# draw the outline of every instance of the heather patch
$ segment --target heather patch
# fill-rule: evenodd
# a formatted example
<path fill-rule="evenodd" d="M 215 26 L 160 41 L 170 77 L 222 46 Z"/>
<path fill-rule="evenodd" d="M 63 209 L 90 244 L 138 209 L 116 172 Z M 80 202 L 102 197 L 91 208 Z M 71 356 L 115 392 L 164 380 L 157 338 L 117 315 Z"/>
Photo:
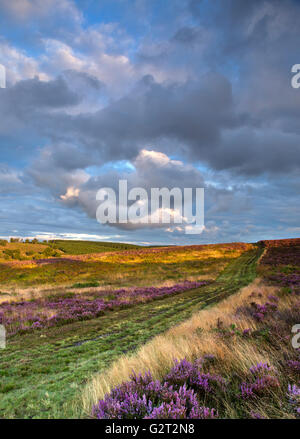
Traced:
<path fill-rule="evenodd" d="M 9 336 L 19 333 L 23 333 L 39 329 L 42 329 L 74 322 L 80 320 L 86 320 L 95 318 L 100 316 L 105 312 L 120 309 L 140 303 L 144 303 L 181 293 L 193 289 L 199 288 L 209 283 L 205 281 L 199 282 L 192 282 L 187 281 L 168 287 L 163 287 L 157 288 L 153 287 L 128 289 L 120 289 L 113 292 L 100 291 L 98 294 L 94 293 L 95 298 L 89 299 L 81 295 L 73 295 L 71 292 L 70 297 L 56 297 L 51 300 L 47 300 L 39 299 L 31 301 L 11 302 L 3 302 L 0 305 L 0 324 L 5 324 Z"/>
<path fill-rule="evenodd" d="M 188 385 L 189 380 L 194 380 L 195 376 L 195 372 L 199 367 L 199 363 L 191 364 L 184 360 L 181 363 L 177 362 L 170 373 L 163 382 L 154 379 L 149 371 L 144 376 L 133 374 L 130 381 L 124 383 L 114 389 L 101 400 L 93 407 L 92 416 L 101 419 L 128 419 L 133 418 L 137 419 L 141 418 L 150 419 L 211 419 L 219 417 L 216 409 L 202 405 L 197 392 Z M 198 390 L 201 386 L 204 393 L 213 391 L 208 382 L 208 377 L 204 385 L 205 379 L 198 376 L 199 381 Z M 173 377 L 178 371 L 179 368 L 183 374 L 181 377 L 184 382 L 183 385 L 176 384 L 170 385 Z"/>

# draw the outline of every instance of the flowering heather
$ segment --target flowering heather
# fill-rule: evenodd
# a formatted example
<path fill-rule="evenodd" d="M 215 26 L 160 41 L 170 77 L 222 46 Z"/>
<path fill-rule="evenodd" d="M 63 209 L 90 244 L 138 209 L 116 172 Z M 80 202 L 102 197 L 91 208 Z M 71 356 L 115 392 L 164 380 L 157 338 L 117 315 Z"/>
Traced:
<path fill-rule="evenodd" d="M 267 265 L 274 266 L 285 265 L 300 266 L 300 248 L 299 244 L 288 247 L 274 248 L 268 248 L 268 250 L 261 260 L 261 265 Z"/>
<path fill-rule="evenodd" d="M 300 246 L 294 246 L 296 245 L 285 248 L 269 248 L 267 252 L 261 260 L 261 266 L 264 266 L 268 269 L 272 269 L 272 272 L 267 274 L 267 279 L 279 286 L 289 288 L 291 293 L 298 295 L 300 294 Z"/>
<path fill-rule="evenodd" d="M 300 361 L 296 360 L 291 360 L 287 361 L 287 365 L 291 370 L 300 374 Z"/>
<path fill-rule="evenodd" d="M 254 419 L 265 419 L 261 414 L 257 412 L 251 411 L 250 414 L 251 418 Z"/>
<path fill-rule="evenodd" d="M 109 310 L 131 306 L 142 302 L 144 303 L 164 297 L 180 293 L 194 288 L 198 288 L 209 283 L 205 281 L 197 282 L 186 281 L 172 286 L 158 287 L 149 287 L 129 289 L 121 289 L 114 291 L 99 291 L 93 299 L 87 299 L 81 293 L 70 298 L 62 297 L 58 297 L 53 300 L 38 299 L 33 301 L 9 302 L 3 302 L 0 306 L 0 323 L 5 325 L 9 335 L 31 331 L 37 329 L 41 329 L 81 320 L 85 320 L 95 318 Z"/>
<path fill-rule="evenodd" d="M 92 416 L 101 419 L 132 419 L 136 418 L 155 419 L 193 419 L 197 418 L 206 419 L 219 417 L 216 409 L 201 406 L 194 390 L 189 388 L 185 385 L 176 388 L 165 382 L 163 384 L 158 381 L 154 381 L 149 371 L 144 376 L 133 374 L 130 381 L 124 383 L 114 389 L 94 406 L 92 412 Z"/>
<path fill-rule="evenodd" d="M 250 313 L 255 320 L 260 321 L 264 320 L 268 315 L 272 314 L 272 312 L 276 311 L 278 307 L 276 303 L 272 302 L 266 302 L 266 303 L 262 305 L 252 301 L 251 305 L 252 309 L 251 309 Z"/>
<path fill-rule="evenodd" d="M 219 417 L 218 411 L 213 408 L 211 409 L 207 407 L 198 407 L 198 409 L 197 409 L 194 407 L 193 407 L 190 414 L 190 419 L 215 419 Z"/>
<path fill-rule="evenodd" d="M 174 390 L 172 386 L 169 387 L 168 392 L 162 397 L 167 401 L 163 401 L 161 405 L 153 409 L 152 413 L 145 417 L 148 419 L 198 419 L 196 418 L 205 419 L 214 418 L 218 417 L 216 410 L 200 406 L 196 395 L 193 390 L 189 389 L 184 385 L 184 386 L 179 387 L 178 391 Z"/>
<path fill-rule="evenodd" d="M 294 273 L 292 273 L 286 274 L 278 272 L 280 273 L 273 274 L 268 276 L 268 279 L 273 282 L 282 287 L 286 287 L 290 288 L 292 293 L 298 295 L 300 290 L 300 274 Z"/>
<path fill-rule="evenodd" d="M 291 396 L 295 396 L 300 397 L 300 387 L 296 386 L 298 385 L 292 384 L 294 385 L 289 384 L 288 387 L 288 395 Z"/>
<path fill-rule="evenodd" d="M 179 407 L 174 404 L 169 404 L 163 403 L 160 407 L 154 408 L 152 412 L 149 416 L 145 417 L 147 419 L 215 419 L 219 416 L 217 411 L 213 408 L 199 406 L 198 402 L 193 406 L 188 415 L 187 416 L 187 411 L 185 406 L 179 406 Z"/>
<path fill-rule="evenodd" d="M 271 372 L 273 370 L 272 367 L 267 364 L 267 363 L 260 362 L 255 365 L 250 367 L 249 371 L 255 376 L 263 375 L 267 372 Z"/>
<path fill-rule="evenodd" d="M 249 381 L 245 381 L 241 383 L 240 390 L 242 399 L 254 398 L 258 396 L 263 396 L 269 393 L 270 390 L 273 390 L 279 387 L 279 383 L 278 379 L 274 376 L 270 374 L 273 370 L 267 363 L 260 362 L 250 367 L 249 371 L 251 375 L 249 378 Z"/>
<path fill-rule="evenodd" d="M 300 418 L 300 387 L 299 387 L 295 384 L 288 384 L 288 390 L 287 394 L 289 402 L 291 406 L 299 418 Z"/>
<path fill-rule="evenodd" d="M 204 373 L 200 370 L 203 364 L 203 359 L 198 360 L 194 363 L 190 363 L 186 359 L 179 361 L 175 361 L 175 366 L 171 370 L 165 377 L 166 382 L 175 386 L 178 386 L 186 384 L 191 388 L 195 390 L 199 395 L 204 396 L 210 393 L 214 393 L 218 390 L 225 390 L 226 384 L 225 380 L 221 376 L 208 373 Z"/>
<path fill-rule="evenodd" d="M 285 247 L 284 248 L 294 247 L 298 245 L 300 245 L 300 238 L 292 238 L 288 239 L 268 240 L 262 240 L 257 243 L 260 244 L 267 248 L 272 248 L 276 247 L 276 248 L 280 247 L 279 248 Z"/>
<path fill-rule="evenodd" d="M 114 419 L 144 418 L 149 419 L 213 419 L 219 416 L 217 410 L 207 407 L 203 403 L 207 404 L 210 396 L 214 395 L 214 402 L 224 397 L 217 390 L 221 390 L 232 397 L 244 400 L 269 396 L 271 391 L 279 389 L 279 381 L 272 373 L 273 369 L 266 363 L 260 362 L 250 368 L 248 380 L 241 383 L 240 390 L 237 394 L 235 388 L 226 383 L 223 377 L 209 373 L 203 373 L 202 369 L 207 358 L 203 357 L 192 363 L 184 359 L 180 361 L 176 360 L 174 366 L 161 382 L 153 379 L 149 372 L 144 375 L 132 375 L 130 381 L 126 382 L 115 388 L 93 407 L 92 416 L 97 418 Z M 300 389 L 295 385 L 289 387 L 289 401 L 295 406 L 300 394 Z M 252 411 L 250 417 L 260 419 L 263 417 L 258 413 Z"/>
<path fill-rule="evenodd" d="M 241 393 L 241 397 L 244 399 L 253 398 L 259 396 L 263 396 L 267 394 L 272 390 L 279 388 L 279 382 L 277 378 L 271 375 L 267 375 L 258 378 L 257 377 L 253 383 L 243 382 L 240 387 Z"/>

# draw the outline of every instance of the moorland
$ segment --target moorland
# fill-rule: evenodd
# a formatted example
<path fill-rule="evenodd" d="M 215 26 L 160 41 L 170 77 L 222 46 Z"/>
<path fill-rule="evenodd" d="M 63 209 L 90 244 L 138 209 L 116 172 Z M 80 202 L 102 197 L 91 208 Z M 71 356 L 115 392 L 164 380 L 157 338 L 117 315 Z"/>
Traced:
<path fill-rule="evenodd" d="M 251 244 L 241 243 L 171 247 L 143 247 L 127 244 L 75 241 L 0 242 L 0 321 L 7 330 L 7 347 L 0 351 L 0 417 L 4 418 L 153 417 L 201 417 L 297 417 L 299 406 L 299 351 L 291 346 L 291 327 L 299 322 L 300 240 L 263 241 Z"/>

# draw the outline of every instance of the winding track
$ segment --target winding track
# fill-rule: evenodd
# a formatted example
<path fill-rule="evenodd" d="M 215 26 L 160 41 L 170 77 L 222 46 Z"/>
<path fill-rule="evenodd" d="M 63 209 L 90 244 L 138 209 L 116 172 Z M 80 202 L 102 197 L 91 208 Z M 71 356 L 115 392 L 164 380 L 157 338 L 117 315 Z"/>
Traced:
<path fill-rule="evenodd" d="M 256 263 L 264 249 L 258 248 L 244 253 L 229 264 L 212 284 L 131 308 L 111 312 L 97 319 L 75 323 L 61 327 L 51 329 L 45 340 L 36 334 L 23 336 L 8 348 L 5 356 L 0 357 L 0 371 L 4 365 L 8 373 L 8 378 L 17 382 L 17 389 L 5 394 L 0 403 L 0 416 L 18 416 L 27 417 L 42 416 L 49 417 L 80 416 L 72 411 L 70 402 L 79 395 L 82 382 L 93 373 L 103 370 L 120 355 L 134 350 L 156 335 L 190 317 L 192 313 L 222 300 L 250 283 L 256 276 Z M 52 396 L 43 411 L 45 392 Z M 24 374 L 24 364 L 21 360 L 25 355 L 28 366 Z M 24 403 L 29 399 L 33 404 Z"/>

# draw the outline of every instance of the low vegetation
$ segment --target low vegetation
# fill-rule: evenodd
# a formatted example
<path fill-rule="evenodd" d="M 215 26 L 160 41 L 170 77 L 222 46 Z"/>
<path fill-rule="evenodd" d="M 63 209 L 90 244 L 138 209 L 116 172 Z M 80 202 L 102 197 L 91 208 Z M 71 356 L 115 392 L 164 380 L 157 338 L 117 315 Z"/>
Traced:
<path fill-rule="evenodd" d="M 140 246 L 131 244 L 123 243 L 101 242 L 78 241 L 76 240 L 55 240 L 49 241 L 49 245 L 53 246 L 61 251 L 66 254 L 70 255 L 74 255 L 94 253 L 98 253 L 125 250 L 136 249 L 141 248 Z"/>
<path fill-rule="evenodd" d="M 128 308 L 140 303 L 146 303 L 184 292 L 188 290 L 197 289 L 207 284 L 209 282 L 191 282 L 187 281 L 180 284 L 156 288 L 155 287 L 127 289 L 121 289 L 113 291 L 95 291 L 86 295 L 69 292 L 63 296 L 57 297 L 57 296 L 33 300 L 34 301 L 8 302 L 3 302 L 0 306 L 0 323 L 5 325 L 8 337 L 17 334 L 22 334 L 48 328 L 55 326 L 59 326 L 77 321 L 83 321 L 99 317 L 105 313 L 114 310 Z"/>
<path fill-rule="evenodd" d="M 299 352 L 291 346 L 291 327 L 299 322 L 299 243 L 284 245 L 227 244 L 206 246 L 118 249 L 109 252 L 67 255 L 27 261 L 21 260 L 3 262 L 1 266 L 0 317 L 8 332 L 7 348 L 0 352 L 0 418 L 148 417 L 191 418 L 297 418 L 299 410 Z M 25 243 L 13 242 L 0 247 L 21 246 Z M 35 242 L 27 245 L 45 248 L 50 246 Z"/>
<path fill-rule="evenodd" d="M 9 292 L 13 287 L 17 287 L 18 295 L 20 294 L 19 287 L 39 287 L 52 285 L 56 290 L 63 285 L 71 286 L 77 283 L 82 284 L 96 283 L 100 286 L 119 288 L 120 287 L 155 286 L 166 282 L 177 283 L 187 280 L 193 281 L 197 280 L 214 279 L 232 259 L 239 257 L 244 251 L 254 248 L 251 244 L 224 244 L 224 245 L 148 248 L 125 250 L 115 250 L 111 252 L 95 253 L 84 255 L 65 255 L 61 257 L 53 257 L 31 260 L 10 261 L 5 263 L 0 261 L 0 283 L 3 287 L 8 287 Z M 20 246 L 25 245 L 21 243 L 16 245 Z M 28 244 L 32 246 L 36 244 Z"/>
<path fill-rule="evenodd" d="M 30 240 L 29 239 L 23 240 L 19 238 L 11 238 L 9 243 L 7 240 L 0 240 L 0 260 L 9 261 L 26 261 L 60 257 L 71 255 L 79 255 L 117 251 L 124 250 L 137 249 L 142 248 L 137 245 L 118 243 L 81 241 L 73 240 L 59 240 L 43 241 L 41 242 L 36 239 Z"/>
<path fill-rule="evenodd" d="M 158 300 L 144 301 L 125 307 L 119 307 L 106 311 L 97 318 L 79 319 L 71 322 L 21 333 L 11 334 L 8 339 L 7 347 L 0 358 L 1 391 L 0 406 L 0 417 L 50 418 L 91 416 L 84 409 L 81 402 L 82 389 L 95 373 L 108 369 L 112 363 L 126 353 L 134 352 L 152 338 L 164 332 L 173 326 L 189 318 L 192 314 L 233 294 L 241 287 L 252 281 L 256 275 L 256 263 L 263 250 L 254 246 L 237 244 L 229 246 L 208 246 L 191 248 L 130 251 L 123 258 L 123 266 L 128 268 L 128 257 L 137 265 L 135 272 L 142 276 L 142 267 L 148 266 L 147 276 L 142 280 L 153 288 L 173 287 L 186 281 L 195 282 L 188 277 L 197 277 L 201 283 L 209 278 L 210 282 L 206 285 L 174 292 L 176 294 L 164 294 Z M 77 288 L 48 286 L 44 288 L 25 288 L 3 289 L 0 299 L 4 303 L 8 301 L 12 307 L 23 301 L 33 304 L 41 299 L 60 301 L 68 294 L 67 300 L 75 296 L 80 299 L 93 301 L 102 292 L 108 292 L 106 287 L 77 285 Z M 176 273 L 175 277 L 165 279 L 160 273 L 167 274 L 168 270 L 159 271 L 158 266 L 166 258 Z M 115 273 L 122 269 L 121 256 L 116 254 L 114 264 L 109 265 Z M 133 287 L 125 290 L 129 292 L 134 290 L 141 281 L 138 277 L 130 278 Z M 37 266 L 42 269 L 49 265 Z M 130 266 L 135 267 L 134 263 L 130 261 Z M 73 286 L 76 277 L 71 279 Z M 168 291 L 153 289 L 157 292 Z M 106 262 L 111 260 L 109 255 Z"/>
<path fill-rule="evenodd" d="M 160 335 L 144 346 L 134 356 L 123 356 L 106 372 L 94 377 L 87 387 L 83 399 L 85 410 L 91 416 L 101 418 L 216 418 L 300 418 L 300 350 L 293 348 L 291 341 L 293 325 L 299 324 L 300 304 L 300 254 L 298 245 L 283 247 L 269 247 L 261 260 L 259 270 L 262 278 L 256 280 L 237 295 L 231 297 L 210 309 L 201 311 L 186 322 L 169 330 L 165 335 Z"/>

